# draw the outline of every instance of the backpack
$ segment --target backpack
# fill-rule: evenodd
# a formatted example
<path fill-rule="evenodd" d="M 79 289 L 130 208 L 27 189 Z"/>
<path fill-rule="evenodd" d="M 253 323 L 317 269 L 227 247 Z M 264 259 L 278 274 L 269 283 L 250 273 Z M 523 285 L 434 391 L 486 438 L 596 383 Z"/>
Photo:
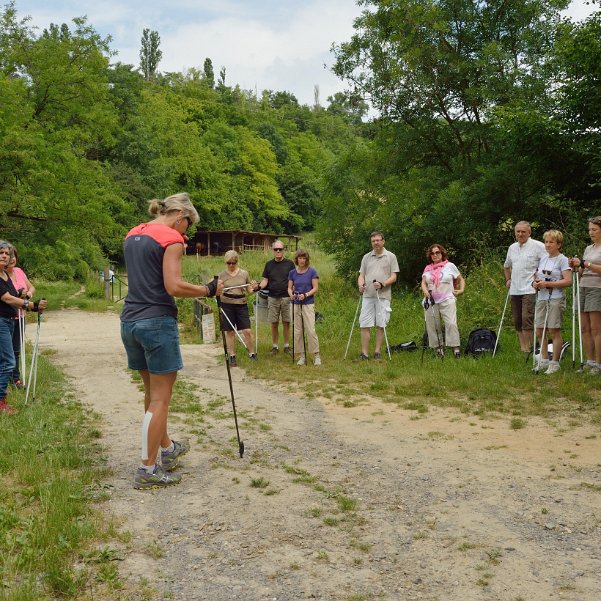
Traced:
<path fill-rule="evenodd" d="M 465 354 L 470 354 L 476 357 L 488 352 L 492 353 L 494 350 L 497 337 L 495 332 L 489 329 L 481 328 L 472 331 L 469 335 L 465 350 Z M 497 353 L 500 349 L 500 345 L 497 345 Z"/>

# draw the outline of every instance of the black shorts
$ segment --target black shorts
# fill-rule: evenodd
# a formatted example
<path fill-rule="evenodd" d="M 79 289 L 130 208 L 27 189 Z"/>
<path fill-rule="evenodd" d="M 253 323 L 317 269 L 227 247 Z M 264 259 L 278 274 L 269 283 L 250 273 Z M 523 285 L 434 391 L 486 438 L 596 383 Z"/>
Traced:
<path fill-rule="evenodd" d="M 221 324 L 223 331 L 233 331 L 232 323 L 237 330 L 245 330 L 251 328 L 248 308 L 247 304 L 222 303 L 222 309 L 229 319 L 229 321 L 221 314 Z"/>

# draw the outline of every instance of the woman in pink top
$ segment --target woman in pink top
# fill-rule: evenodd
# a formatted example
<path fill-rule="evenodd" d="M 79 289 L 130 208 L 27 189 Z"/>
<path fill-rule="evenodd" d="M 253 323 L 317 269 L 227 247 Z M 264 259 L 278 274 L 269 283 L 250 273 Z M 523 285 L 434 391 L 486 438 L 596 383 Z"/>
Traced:
<path fill-rule="evenodd" d="M 22 269 L 16 266 L 18 255 L 16 248 L 13 247 L 13 255 L 8 264 L 6 271 L 12 281 L 14 286 L 18 293 L 20 298 L 27 299 L 31 299 L 35 293 L 35 289 Z M 20 371 L 20 367 L 21 337 L 25 327 L 25 311 L 19 310 L 15 325 L 13 332 L 13 349 L 15 357 L 15 366 L 11 378 L 11 382 L 18 388 L 23 388 Z"/>
<path fill-rule="evenodd" d="M 431 244 L 426 253 L 430 262 L 424 270 L 422 277 L 421 288 L 424 298 L 424 304 L 426 327 L 428 335 L 429 346 L 436 349 L 439 356 L 444 356 L 443 344 L 453 348 L 454 358 L 460 358 L 460 339 L 457 325 L 456 306 L 456 297 L 464 293 L 465 281 L 456 266 L 448 260 L 447 250 L 441 244 Z M 444 341 L 442 330 L 442 321 L 444 321 Z"/>

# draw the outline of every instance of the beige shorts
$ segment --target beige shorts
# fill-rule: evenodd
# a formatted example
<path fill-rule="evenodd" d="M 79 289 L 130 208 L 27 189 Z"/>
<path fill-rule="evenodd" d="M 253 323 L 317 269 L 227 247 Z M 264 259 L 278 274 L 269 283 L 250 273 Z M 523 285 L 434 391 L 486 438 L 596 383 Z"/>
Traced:
<path fill-rule="evenodd" d="M 592 312 L 601 311 L 601 288 L 587 287 L 580 287 L 580 312 Z"/>
<path fill-rule="evenodd" d="M 291 310 L 290 308 L 291 302 L 289 297 L 280 297 L 282 298 L 268 297 L 268 322 L 273 323 L 278 323 L 281 317 L 282 322 L 291 322 Z"/>
<path fill-rule="evenodd" d="M 548 301 L 546 300 L 539 300 L 536 305 L 536 314 L 535 327 L 542 329 L 545 325 L 545 320 L 548 309 L 549 314 L 546 323 L 546 329 L 560 329 L 562 325 L 563 316 L 566 306 L 565 298 L 559 298 Z"/>

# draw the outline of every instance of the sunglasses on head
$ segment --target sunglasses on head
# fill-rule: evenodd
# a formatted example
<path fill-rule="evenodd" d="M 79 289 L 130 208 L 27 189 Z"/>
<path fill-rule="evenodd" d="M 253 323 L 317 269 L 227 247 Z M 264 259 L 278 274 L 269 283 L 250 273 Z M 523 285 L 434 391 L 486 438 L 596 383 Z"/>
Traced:
<path fill-rule="evenodd" d="M 591 218 L 588 220 L 590 224 L 591 223 L 592 223 L 596 225 L 601 225 L 601 219 L 594 217 L 596 218 Z"/>

